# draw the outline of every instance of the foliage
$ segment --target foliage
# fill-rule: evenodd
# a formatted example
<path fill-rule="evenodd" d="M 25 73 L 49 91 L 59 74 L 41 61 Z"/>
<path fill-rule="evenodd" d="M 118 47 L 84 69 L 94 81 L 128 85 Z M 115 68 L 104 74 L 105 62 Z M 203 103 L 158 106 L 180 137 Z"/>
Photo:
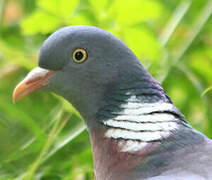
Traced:
<path fill-rule="evenodd" d="M 15 105 L 12 104 L 11 95 L 14 87 L 26 74 L 29 70 L 36 66 L 39 48 L 44 40 L 57 29 L 63 26 L 81 24 L 98 26 L 116 35 L 126 43 L 135 53 L 140 58 L 141 62 L 163 85 L 168 94 L 194 127 L 212 138 L 212 90 L 212 53 L 211 49 L 212 41 L 212 20 L 210 16 L 212 12 L 212 0 L 114 0 L 38 0 L 0 0 L 0 7 L 0 100 L 0 180 L 23 179 L 38 179 L 47 180 L 93 179 L 93 166 L 88 134 L 78 112 L 68 103 L 56 95 L 40 92 L 34 94 Z"/>

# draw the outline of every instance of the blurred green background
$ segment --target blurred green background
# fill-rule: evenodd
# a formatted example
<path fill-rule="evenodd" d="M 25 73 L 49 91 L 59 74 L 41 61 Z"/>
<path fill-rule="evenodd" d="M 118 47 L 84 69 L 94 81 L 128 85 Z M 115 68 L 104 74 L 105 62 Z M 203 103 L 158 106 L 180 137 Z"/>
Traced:
<path fill-rule="evenodd" d="M 93 171 L 92 158 L 89 139 L 85 126 L 79 115 L 72 106 L 61 98 L 53 94 L 40 91 L 33 94 L 14 105 L 11 98 L 13 89 L 17 83 L 21 81 L 30 70 L 37 65 L 37 59 L 39 48 L 44 40 L 57 29 L 64 26 L 81 24 L 98 26 L 113 33 L 125 42 L 135 53 L 139 58 L 142 64 L 152 73 L 155 78 L 161 82 L 165 90 L 177 106 L 185 115 L 192 126 L 212 138 L 212 38 L 212 20 L 210 16 L 212 12 L 212 0 L 109 0 L 4 0 L 0 0 L 0 180 L 40 179 L 45 180 L 76 180 L 93 179 Z"/>

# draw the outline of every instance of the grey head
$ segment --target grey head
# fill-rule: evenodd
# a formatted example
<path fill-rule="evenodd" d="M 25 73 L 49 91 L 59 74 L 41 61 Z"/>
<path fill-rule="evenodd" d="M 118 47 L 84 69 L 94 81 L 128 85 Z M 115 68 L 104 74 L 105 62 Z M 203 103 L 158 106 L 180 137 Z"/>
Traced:
<path fill-rule="evenodd" d="M 123 42 L 111 34 L 99 28 L 88 26 L 69 26 L 61 29 L 52 34 L 43 44 L 40 51 L 39 62 L 40 67 L 50 70 L 54 70 L 58 72 L 50 79 L 50 84 L 49 89 L 64 97 L 73 104 L 85 119 L 91 118 L 105 103 L 105 95 L 112 91 L 117 87 L 126 85 L 131 81 L 136 81 L 140 79 L 148 79 L 152 83 L 157 84 L 144 68 L 143 68 L 134 54 Z M 75 61 L 74 52 L 80 49 L 85 50 L 86 56 L 85 61 L 79 63 Z"/>

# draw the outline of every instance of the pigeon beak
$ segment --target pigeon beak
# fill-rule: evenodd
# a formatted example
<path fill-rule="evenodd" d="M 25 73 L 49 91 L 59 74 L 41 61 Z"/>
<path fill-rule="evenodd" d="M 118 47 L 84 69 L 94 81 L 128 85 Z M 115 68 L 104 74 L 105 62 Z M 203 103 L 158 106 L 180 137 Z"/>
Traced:
<path fill-rule="evenodd" d="M 38 67 L 34 69 L 24 78 L 24 80 L 19 83 L 16 87 L 13 92 L 13 103 L 15 103 L 20 100 L 24 98 L 26 96 L 43 87 L 48 85 L 49 83 L 48 81 L 50 77 L 54 75 L 55 73 L 55 71 L 52 71 Z"/>

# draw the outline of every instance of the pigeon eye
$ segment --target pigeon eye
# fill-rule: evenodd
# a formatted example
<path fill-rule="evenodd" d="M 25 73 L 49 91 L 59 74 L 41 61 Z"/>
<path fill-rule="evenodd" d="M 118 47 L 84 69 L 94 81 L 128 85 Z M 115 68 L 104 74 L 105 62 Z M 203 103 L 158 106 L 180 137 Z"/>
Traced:
<path fill-rule="evenodd" d="M 73 61 L 77 63 L 81 63 L 85 61 L 87 58 L 87 54 L 86 50 L 80 48 L 78 49 L 77 49 L 74 51 L 72 57 L 73 55 Z"/>

